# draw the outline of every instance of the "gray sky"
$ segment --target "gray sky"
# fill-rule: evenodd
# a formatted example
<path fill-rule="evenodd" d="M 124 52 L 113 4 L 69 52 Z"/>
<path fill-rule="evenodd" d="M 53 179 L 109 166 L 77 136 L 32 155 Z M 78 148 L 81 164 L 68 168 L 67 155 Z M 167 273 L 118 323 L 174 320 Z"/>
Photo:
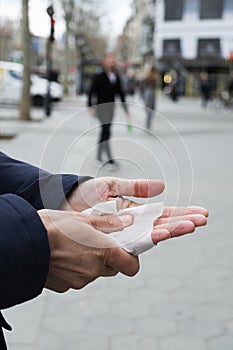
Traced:
<path fill-rule="evenodd" d="M 103 14 L 102 22 L 104 30 L 108 33 L 112 40 L 116 35 L 120 34 L 122 28 L 124 24 L 130 15 L 130 5 L 133 0 L 101 0 L 98 10 L 101 14 L 102 10 L 104 15 Z M 30 18 L 30 24 L 31 30 L 33 34 L 43 36 L 47 36 L 49 32 L 49 18 L 46 13 L 46 9 L 49 3 L 49 0 L 30 0 L 30 10 L 29 14 Z M 4 18 L 8 18 L 16 20 L 19 20 L 21 15 L 21 0 L 0 0 L 0 21 Z M 56 35 L 60 36 L 64 29 L 59 13 L 56 13 Z M 54 4 L 56 7 L 56 0 L 54 0 Z"/>
<path fill-rule="evenodd" d="M 108 31 L 112 32 L 115 34 L 113 35 L 120 34 L 120 33 L 126 21 L 129 17 L 131 12 L 131 8 L 130 5 L 132 2 L 132 0 L 102 0 L 101 2 L 103 10 L 106 15 L 107 16 L 103 16 L 103 22 L 105 22 L 105 25 Z"/>

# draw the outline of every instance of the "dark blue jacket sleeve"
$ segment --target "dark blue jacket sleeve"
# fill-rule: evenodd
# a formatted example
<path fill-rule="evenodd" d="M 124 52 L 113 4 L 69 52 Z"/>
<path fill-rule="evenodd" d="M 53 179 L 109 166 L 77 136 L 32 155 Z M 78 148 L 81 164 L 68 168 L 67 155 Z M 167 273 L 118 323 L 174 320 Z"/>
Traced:
<path fill-rule="evenodd" d="M 35 209 L 27 202 L 19 196 L 10 194 L 0 196 L 0 208 L 1 212 L 0 219 L 0 309 L 4 309 L 31 299 L 35 297 L 41 293 L 45 283 L 48 273 L 50 253 L 47 233 Z"/>
<path fill-rule="evenodd" d="M 59 209 L 60 206 L 65 197 L 72 189 L 77 184 L 90 178 L 88 177 L 80 177 L 76 175 L 70 175 L 52 174 L 48 172 L 31 165 L 11 158 L 0 151 L 0 195 L 10 193 L 16 194 L 23 198 L 37 210 L 45 208 L 48 209 Z"/>
<path fill-rule="evenodd" d="M 37 210 L 45 208 L 50 209 L 59 209 L 61 204 L 69 192 L 79 183 L 89 179 L 89 177 L 81 177 L 74 175 L 55 175 L 23 162 L 11 158 L 0 151 L 0 310 L 22 303 L 35 297 L 42 292 L 48 273 L 50 253 L 47 233 L 38 215 Z M 0 312 L 0 349 L 6 349 L 3 333 L 1 327 L 10 329 Z"/>

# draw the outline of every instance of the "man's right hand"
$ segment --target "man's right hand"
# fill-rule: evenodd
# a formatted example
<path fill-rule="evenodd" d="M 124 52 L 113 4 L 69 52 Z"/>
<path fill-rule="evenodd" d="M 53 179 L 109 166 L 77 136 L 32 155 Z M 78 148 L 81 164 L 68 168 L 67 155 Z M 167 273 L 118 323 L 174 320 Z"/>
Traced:
<path fill-rule="evenodd" d="M 132 256 L 116 245 L 116 243 L 107 235 L 97 230 L 96 228 L 104 232 L 117 231 L 133 223 L 133 217 L 127 217 L 130 215 L 116 216 L 86 216 L 79 213 L 48 210 L 40 210 L 38 213 L 48 233 L 48 237 L 50 246 L 50 264 L 49 271 L 45 287 L 57 292 L 64 292 L 71 288 L 74 289 L 80 289 L 97 278 L 103 276 L 113 276 L 120 272 L 131 277 L 139 271 L 139 262 L 137 257 Z"/>

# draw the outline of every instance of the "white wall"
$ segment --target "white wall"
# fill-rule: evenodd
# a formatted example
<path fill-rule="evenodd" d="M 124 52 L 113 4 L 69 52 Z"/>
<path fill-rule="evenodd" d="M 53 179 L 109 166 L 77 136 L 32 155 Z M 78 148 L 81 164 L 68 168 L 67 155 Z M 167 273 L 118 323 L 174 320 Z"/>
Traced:
<path fill-rule="evenodd" d="M 199 0 L 186 0 L 185 5 L 184 13 L 182 21 L 164 21 L 164 0 L 159 0 L 157 6 L 156 36 L 155 41 L 155 50 L 157 58 L 161 57 L 163 53 L 163 39 L 181 39 L 181 44 L 182 56 L 186 59 L 194 59 L 197 57 L 198 39 L 219 38 L 221 43 L 222 54 L 225 59 L 233 49 L 233 0 L 225 0 L 225 5 L 223 17 L 222 19 L 206 20 L 199 20 Z"/>

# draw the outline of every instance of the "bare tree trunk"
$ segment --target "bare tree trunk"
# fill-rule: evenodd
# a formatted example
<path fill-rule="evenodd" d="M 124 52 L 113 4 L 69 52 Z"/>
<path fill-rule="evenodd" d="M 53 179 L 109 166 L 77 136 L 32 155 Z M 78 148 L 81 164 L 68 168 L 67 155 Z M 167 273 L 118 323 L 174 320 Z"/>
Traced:
<path fill-rule="evenodd" d="M 63 83 L 64 95 L 67 96 L 69 95 L 69 56 L 70 52 L 69 41 L 70 33 L 69 26 L 70 25 L 66 17 L 66 26 L 65 43 L 64 61 L 64 79 Z"/>
<path fill-rule="evenodd" d="M 70 47 L 69 42 L 71 35 L 71 29 L 70 27 L 72 23 L 72 21 L 74 17 L 75 4 L 74 0 L 62 0 L 62 5 L 64 13 L 64 17 L 66 26 L 65 43 L 64 62 L 64 73 L 63 71 L 64 77 L 63 87 L 64 89 L 64 93 L 67 97 L 69 94 L 69 76 L 70 56 Z"/>
<path fill-rule="evenodd" d="M 29 18 L 28 14 L 29 4 L 29 0 L 22 0 L 22 14 L 23 12 L 22 21 L 22 40 L 23 62 L 24 66 L 23 75 L 23 83 L 21 99 L 20 103 L 19 118 L 23 120 L 30 120 L 30 109 L 31 105 L 30 88 L 30 70 L 31 66 L 30 41 Z"/>

